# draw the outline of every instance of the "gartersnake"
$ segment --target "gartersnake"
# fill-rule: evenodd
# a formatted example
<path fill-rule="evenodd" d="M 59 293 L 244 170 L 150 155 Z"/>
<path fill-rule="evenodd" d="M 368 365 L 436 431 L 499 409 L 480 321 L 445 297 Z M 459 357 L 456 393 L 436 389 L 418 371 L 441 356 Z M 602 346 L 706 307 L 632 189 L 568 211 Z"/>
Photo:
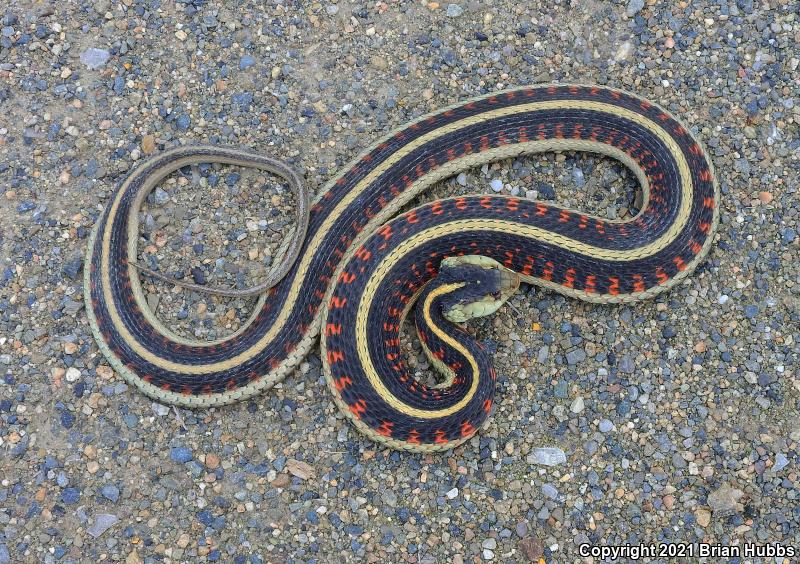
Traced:
<path fill-rule="evenodd" d="M 250 320 L 233 336 L 211 343 L 184 340 L 164 327 L 147 307 L 135 269 L 138 206 L 157 180 L 189 162 L 218 161 L 264 167 L 264 157 L 232 149 L 189 146 L 166 151 L 133 170 L 114 194 L 91 234 L 85 281 L 87 311 L 98 345 L 116 370 L 129 382 L 159 401 L 186 406 L 220 405 L 249 397 L 277 383 L 306 356 L 322 327 L 322 356 L 325 375 L 338 406 L 363 433 L 392 447 L 410 450 L 442 450 L 460 444 L 479 429 L 492 408 L 494 372 L 480 345 L 442 317 L 441 307 L 451 308 L 451 320 L 463 292 L 497 282 L 498 271 L 485 259 L 448 264 L 446 280 L 430 283 L 445 256 L 478 255 L 492 258 L 527 281 L 585 301 L 605 303 L 629 302 L 647 298 L 675 285 L 697 266 L 709 250 L 718 221 L 719 195 L 712 164 L 687 128 L 665 110 L 632 94 L 604 87 L 555 85 L 511 90 L 473 99 L 422 117 L 393 132 L 361 154 L 325 185 L 311 207 L 308 231 L 296 262 L 278 284 L 260 297 Z M 478 195 L 440 200 L 406 212 L 387 223 L 408 201 L 433 183 L 476 165 L 523 154 L 567 149 L 607 154 L 628 166 L 639 179 L 645 199 L 640 213 L 629 221 L 612 221 L 522 198 Z M 419 296 L 417 320 L 427 327 L 421 337 L 433 359 L 449 373 L 448 386 L 431 388 L 416 382 L 400 357 L 399 330 L 410 305 Z M 460 269 L 475 278 L 461 283 L 450 275 Z"/>

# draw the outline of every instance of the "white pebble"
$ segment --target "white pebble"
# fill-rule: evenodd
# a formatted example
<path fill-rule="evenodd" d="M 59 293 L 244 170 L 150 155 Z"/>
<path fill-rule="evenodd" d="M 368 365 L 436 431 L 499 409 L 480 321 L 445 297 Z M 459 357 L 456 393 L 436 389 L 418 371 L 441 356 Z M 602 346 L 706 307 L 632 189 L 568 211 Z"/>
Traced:
<path fill-rule="evenodd" d="M 614 61 L 618 62 L 622 61 L 628 58 L 632 50 L 632 44 L 626 41 L 618 48 L 617 52 L 614 57 Z"/>
<path fill-rule="evenodd" d="M 80 372 L 77 368 L 73 367 L 69 367 L 66 372 L 66 380 L 69 382 L 74 382 L 78 380 L 81 376 Z"/>
<path fill-rule="evenodd" d="M 156 402 L 152 402 L 151 406 L 154 413 L 160 417 L 163 417 L 169 414 L 170 411 L 168 406 Z"/>
<path fill-rule="evenodd" d="M 490 184 L 492 190 L 496 192 L 500 192 L 503 188 L 503 182 L 499 179 L 493 179 Z"/>

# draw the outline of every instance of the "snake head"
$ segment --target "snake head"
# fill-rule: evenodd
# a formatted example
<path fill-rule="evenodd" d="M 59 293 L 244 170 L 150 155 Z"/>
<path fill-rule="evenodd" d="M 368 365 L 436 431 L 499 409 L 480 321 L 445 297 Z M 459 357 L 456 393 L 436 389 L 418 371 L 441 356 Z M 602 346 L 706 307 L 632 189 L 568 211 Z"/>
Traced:
<path fill-rule="evenodd" d="M 460 287 L 442 298 L 442 315 L 451 322 L 461 323 L 473 318 L 493 314 L 510 298 L 519 287 L 520 279 L 518 275 L 491 258 L 479 254 L 445 258 L 441 263 L 437 281 L 441 283 L 461 283 Z"/>

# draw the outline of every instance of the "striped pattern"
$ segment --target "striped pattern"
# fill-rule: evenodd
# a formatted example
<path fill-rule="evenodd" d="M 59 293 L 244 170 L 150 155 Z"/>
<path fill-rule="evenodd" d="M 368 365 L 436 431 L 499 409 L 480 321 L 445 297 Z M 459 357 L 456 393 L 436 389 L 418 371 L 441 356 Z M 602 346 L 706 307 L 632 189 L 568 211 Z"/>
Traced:
<path fill-rule="evenodd" d="M 432 298 L 426 323 L 452 336 L 445 354 L 459 369 L 441 404 L 432 405 L 429 392 L 410 385 L 400 361 L 388 360 L 396 351 L 397 332 L 410 302 L 434 276 L 443 256 L 485 254 L 521 274 L 523 279 L 583 300 L 610 303 L 644 299 L 672 286 L 689 273 L 708 251 L 718 220 L 719 195 L 711 163 L 685 126 L 658 106 L 630 94 L 606 88 L 560 85 L 513 90 L 469 101 L 423 117 L 382 139 L 343 169 L 323 190 L 311 207 L 307 233 L 298 260 L 281 282 L 260 299 L 251 321 L 233 337 L 211 344 L 181 340 L 160 324 L 148 310 L 130 261 L 135 259 L 136 211 L 146 194 L 141 179 L 150 177 L 171 164 L 158 158 L 137 170 L 122 184 L 94 229 L 90 242 L 90 268 L 86 269 L 86 292 L 90 320 L 103 353 L 126 379 L 159 400 L 188 406 L 222 404 L 248 397 L 278 382 L 309 350 L 322 326 L 325 373 L 338 404 L 361 431 L 394 447 L 418 450 L 449 448 L 473 435 L 488 415 L 493 390 L 491 373 L 474 343 L 464 341 L 436 312 L 436 300 Z M 515 155 L 554 150 L 596 151 L 619 159 L 635 172 L 646 194 L 642 211 L 631 221 L 611 221 L 537 202 L 493 195 L 455 198 L 427 204 L 386 223 L 408 201 L 435 182 L 470 167 Z"/>

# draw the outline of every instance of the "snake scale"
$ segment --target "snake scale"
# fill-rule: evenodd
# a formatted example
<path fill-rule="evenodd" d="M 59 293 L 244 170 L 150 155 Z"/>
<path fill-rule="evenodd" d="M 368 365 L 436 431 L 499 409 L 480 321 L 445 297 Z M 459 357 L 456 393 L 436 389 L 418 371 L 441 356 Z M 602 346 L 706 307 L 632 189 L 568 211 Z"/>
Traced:
<path fill-rule="evenodd" d="M 133 169 L 118 188 L 91 232 L 84 291 L 90 323 L 100 348 L 117 372 L 147 395 L 165 403 L 194 407 L 226 404 L 253 396 L 277 383 L 301 361 L 320 335 L 324 375 L 338 406 L 361 432 L 393 448 L 417 451 L 450 449 L 476 434 L 492 410 L 496 376 L 488 352 L 455 322 L 496 310 L 522 281 L 593 303 L 621 303 L 650 298 L 682 281 L 703 259 L 711 246 L 719 216 L 719 189 L 710 159 L 686 126 L 658 105 L 618 89 L 581 85 L 549 85 L 508 90 L 468 100 L 416 119 L 368 148 L 325 185 L 310 206 L 306 231 L 302 208 L 293 250 L 281 271 L 265 285 L 250 319 L 234 334 L 214 343 L 183 340 L 159 322 L 147 306 L 136 270 L 138 213 L 141 202 L 160 179 L 185 165 L 200 162 L 222 162 L 260 168 L 285 176 L 295 188 L 303 186 L 299 178 L 281 162 L 230 147 L 188 146 L 167 150 Z M 403 206 L 433 183 L 475 166 L 518 155 L 567 150 L 601 153 L 623 162 L 637 176 L 643 193 L 642 209 L 632 220 L 609 220 L 523 198 L 494 195 L 476 195 L 439 200 L 397 215 Z M 443 385 L 425 387 L 412 376 L 402 358 L 399 334 L 412 303 L 418 303 L 414 316 L 426 353 L 447 378 Z"/>

